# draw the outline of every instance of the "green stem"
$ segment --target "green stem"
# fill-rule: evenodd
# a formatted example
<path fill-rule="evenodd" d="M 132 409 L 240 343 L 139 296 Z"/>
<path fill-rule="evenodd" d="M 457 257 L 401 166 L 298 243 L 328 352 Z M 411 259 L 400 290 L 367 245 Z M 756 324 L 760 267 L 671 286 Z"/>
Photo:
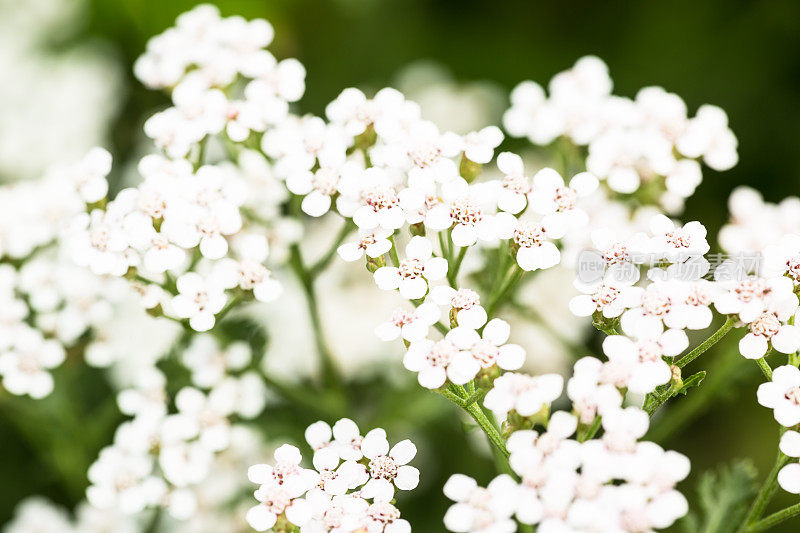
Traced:
<path fill-rule="evenodd" d="M 311 277 L 317 277 L 324 269 L 328 267 L 330 263 L 335 256 L 339 247 L 350 234 L 355 227 L 355 225 L 350 219 L 346 219 L 344 224 L 340 230 L 332 244 L 326 253 L 315 263 L 308 269 Z"/>
<path fill-rule="evenodd" d="M 504 440 L 495 426 L 477 404 L 474 403 L 464 408 L 465 409 L 486 434 L 490 441 L 499 452 L 506 458 L 510 455 L 506 448 Z"/>
<path fill-rule="evenodd" d="M 232 309 L 241 301 L 240 295 L 234 295 L 229 299 L 225 305 L 216 316 L 215 319 L 218 322 L 222 320 L 228 313 Z"/>
<path fill-rule="evenodd" d="M 741 533 L 747 531 L 749 526 L 755 523 L 763 514 L 766 507 L 777 489 L 777 477 L 780 470 L 789 460 L 788 456 L 779 451 L 775 462 L 772 469 L 760 489 L 748 513 L 738 531 Z M 782 429 L 781 434 L 786 430 Z"/>
<path fill-rule="evenodd" d="M 489 391 L 485 389 L 479 389 L 471 394 L 469 397 L 464 400 L 464 405 L 471 405 L 480 401 Z"/>
<path fill-rule="evenodd" d="M 584 442 L 590 440 L 595 436 L 601 426 L 602 419 L 600 416 L 596 416 L 591 426 L 588 427 L 587 431 L 583 434 L 578 434 L 578 442 Z"/>
<path fill-rule="evenodd" d="M 800 503 L 799 503 L 778 511 L 751 525 L 746 531 L 749 532 L 758 532 L 772 527 L 786 520 L 794 517 L 800 515 Z"/>
<path fill-rule="evenodd" d="M 708 338 L 689 353 L 678 360 L 675 364 L 680 368 L 682 368 L 691 362 L 702 354 L 724 337 L 733 327 L 737 321 L 732 317 L 728 317 L 725 323 L 715 332 Z"/>
<path fill-rule="evenodd" d="M 507 297 L 511 290 L 519 281 L 526 272 L 520 268 L 516 267 L 508 277 L 506 281 L 490 299 L 487 308 L 487 313 L 490 318 L 494 315 L 494 313 L 500 304 L 502 304 Z"/>
<path fill-rule="evenodd" d="M 765 359 L 764 356 L 756 361 L 763 374 L 768 380 L 772 381 L 772 370 L 770 366 Z"/>
<path fill-rule="evenodd" d="M 345 414 L 343 409 L 327 399 L 321 402 L 318 395 L 312 393 L 306 389 L 290 384 L 285 384 L 276 380 L 270 376 L 266 375 L 262 372 L 262 377 L 267 385 L 276 393 L 285 400 L 296 405 L 303 407 L 309 411 L 326 418 L 339 418 Z"/>
<path fill-rule="evenodd" d="M 457 289 L 457 276 L 464 258 L 467 252 L 468 247 L 461 247 L 459 253 L 454 262 L 452 268 L 448 269 L 447 279 L 451 287 Z"/>
<path fill-rule="evenodd" d="M 394 266 L 397 267 L 401 264 L 399 259 L 395 241 L 394 240 L 394 235 L 389 237 L 389 241 L 391 242 L 390 257 Z"/>
<path fill-rule="evenodd" d="M 153 512 L 152 516 L 144 531 L 146 533 L 154 533 L 159 530 L 159 525 L 161 521 L 162 511 L 163 508 L 156 508 Z"/>
<path fill-rule="evenodd" d="M 325 383 L 341 389 L 342 379 L 341 374 L 325 339 L 322 323 L 319 312 L 314 285 L 314 278 L 311 273 L 305 266 L 299 246 L 295 243 L 290 248 L 290 266 L 300 282 L 305 294 L 309 315 L 311 320 L 317 349 L 320 360 L 320 369 Z"/>
<path fill-rule="evenodd" d="M 448 260 L 448 264 L 451 260 L 451 253 L 448 245 L 446 239 L 446 237 L 443 231 L 438 232 L 438 236 L 441 252 L 443 257 Z"/>

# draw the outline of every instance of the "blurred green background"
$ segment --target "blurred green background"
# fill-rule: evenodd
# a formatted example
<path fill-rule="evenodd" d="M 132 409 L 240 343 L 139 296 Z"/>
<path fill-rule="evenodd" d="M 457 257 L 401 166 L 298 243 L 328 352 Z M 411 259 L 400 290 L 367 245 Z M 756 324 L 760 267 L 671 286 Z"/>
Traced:
<path fill-rule="evenodd" d="M 432 59 L 448 67 L 458 80 L 492 80 L 508 91 L 520 80 L 531 79 L 544 83 L 584 54 L 597 54 L 609 64 L 616 93 L 632 97 L 641 86 L 661 85 L 683 97 L 692 113 L 703 103 L 715 103 L 726 110 L 739 141 L 740 164 L 723 174 L 706 169 L 702 186 L 688 204 L 684 219 L 701 219 L 714 236 L 727 217 L 726 198 L 739 183 L 755 186 L 771 201 L 799 193 L 800 163 L 797 148 L 800 119 L 800 2 L 789 0 L 750 2 L 736 0 L 605 2 L 565 2 L 448 0 L 236 0 L 215 2 L 225 15 L 268 18 L 276 28 L 276 41 L 270 48 L 277 57 L 296 57 L 308 68 L 307 91 L 300 109 L 318 114 L 347 85 L 379 87 L 390 84 L 397 71 L 416 59 Z M 684 422 L 671 417 L 664 443 L 693 459 L 693 475 L 681 488 L 693 503 L 696 473 L 738 456 L 751 457 L 763 477 L 777 452 L 777 429 L 769 411 L 755 403 L 758 370 L 736 354 L 735 339 L 729 338 L 701 359 L 699 368 L 711 367 L 706 384 L 717 394 L 705 394 L 691 405 L 697 416 Z M 75 39 L 102 38 L 126 68 L 127 91 L 119 95 L 123 108 L 114 125 L 111 150 L 121 159 L 134 154 L 144 113 L 166 101 L 164 96 L 144 89 L 132 78 L 131 66 L 149 38 L 172 24 L 176 16 L 197 3 L 187 0 L 91 0 L 85 22 Z M 489 460 L 473 459 L 455 443 L 463 442 L 457 422 L 448 408 L 434 407 L 425 429 L 428 459 L 442 461 L 416 494 L 400 503 L 417 531 L 439 531 L 446 502 L 439 490 L 443 481 L 453 471 L 467 472 L 486 482 L 493 473 Z M 0 524 L 8 520 L 16 502 L 31 493 L 43 493 L 68 504 L 79 494 L 65 490 L 37 458 L 36 448 L 59 449 L 59 440 L 72 438 L 62 431 L 49 432 L 45 442 L 33 446 L 25 436 L 24 424 L 8 424 L 8 410 L 0 412 L 0 448 L 3 452 L 0 492 Z M 57 427 L 65 422 L 56 411 L 55 397 L 47 401 L 53 413 L 23 415 L 31 423 Z M 72 425 L 77 433 L 93 424 L 92 395 Z M 100 396 L 104 390 L 99 372 L 74 378 Z M 798 499 L 780 491 L 774 507 L 795 503 Z M 115 420 L 111 420 L 97 442 L 109 441 Z M 536 347 L 527 347 L 531 357 L 536 357 Z M 788 526 L 783 531 L 798 531 L 798 526 Z M 89 461 L 97 450 L 87 449 Z"/>

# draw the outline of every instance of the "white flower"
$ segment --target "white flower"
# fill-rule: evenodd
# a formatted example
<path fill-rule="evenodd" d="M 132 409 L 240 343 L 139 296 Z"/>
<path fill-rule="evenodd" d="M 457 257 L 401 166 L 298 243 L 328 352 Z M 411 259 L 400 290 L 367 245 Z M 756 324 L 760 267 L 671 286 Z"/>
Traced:
<path fill-rule="evenodd" d="M 597 312 L 601 313 L 606 318 L 614 318 L 620 316 L 626 308 L 634 307 L 641 297 L 642 288 L 629 286 L 637 280 L 629 278 L 618 281 L 614 280 L 606 281 L 599 279 L 593 283 L 582 283 L 577 278 L 574 282 L 574 286 L 584 294 L 573 297 L 569 303 L 569 309 L 574 315 L 582 317 L 590 316 Z"/>
<path fill-rule="evenodd" d="M 517 220 L 507 213 L 498 213 L 497 218 L 498 227 L 497 236 L 502 239 L 513 239 L 512 246 L 516 248 L 516 259 L 519 267 L 526 271 L 551 268 L 560 262 L 561 255 L 557 247 L 548 240 L 548 232 L 537 222 Z"/>
<path fill-rule="evenodd" d="M 497 158 L 497 165 L 499 170 L 505 175 L 501 182 L 501 189 L 498 195 L 498 208 L 503 211 L 513 214 L 517 214 L 524 210 L 528 203 L 527 195 L 531 192 L 532 188 L 528 178 L 524 172 L 524 166 L 521 157 L 516 154 L 509 152 L 501 152 Z"/>
<path fill-rule="evenodd" d="M 197 331 L 207 331 L 215 325 L 215 314 L 221 311 L 227 301 L 227 297 L 223 287 L 215 280 L 211 278 L 204 278 L 195 272 L 189 272 L 179 277 L 177 281 L 177 287 L 179 294 L 173 298 L 171 302 L 174 313 L 181 318 L 188 318 L 191 327 Z"/>
<path fill-rule="evenodd" d="M 773 409 L 775 420 L 784 427 L 790 427 L 800 423 L 800 370 L 790 365 L 784 365 L 774 369 L 772 375 L 772 381 L 760 384 L 757 393 L 758 401 L 761 405 Z"/>
<path fill-rule="evenodd" d="M 344 243 L 337 248 L 338 255 L 345 261 L 350 262 L 360 260 L 365 254 L 370 258 L 376 258 L 381 256 L 390 251 L 392 244 L 389 238 L 393 234 L 392 230 L 379 228 L 370 230 L 359 229 L 358 233 L 359 237 L 358 241 Z"/>
<path fill-rule="evenodd" d="M 383 172 L 375 167 L 365 170 L 362 182 L 371 184 L 361 191 L 362 205 L 352 213 L 353 222 L 360 228 L 366 230 L 378 228 L 393 230 L 401 227 L 405 221 L 405 214 L 400 204 L 397 192 L 387 182 L 388 178 L 380 177 Z"/>
<path fill-rule="evenodd" d="M 497 225 L 495 221 L 495 217 L 490 214 L 486 194 L 488 190 L 480 184 L 469 186 L 462 178 L 447 183 L 443 190 L 443 196 L 444 202 L 433 206 L 428 212 L 425 219 L 425 226 L 438 232 L 452 227 L 451 235 L 454 245 L 461 247 L 472 246 L 480 239 L 486 241 L 491 241 L 497 238 Z"/>
<path fill-rule="evenodd" d="M 64 361 L 66 355 L 63 346 L 55 340 L 45 340 L 40 331 L 29 328 L 22 328 L 14 336 L 11 348 L 6 351 L 0 352 L 0 373 L 3 385 L 11 394 L 22 395 L 27 394 L 33 398 L 40 399 L 50 394 L 54 388 L 53 376 L 47 371 L 58 366 Z"/>
<path fill-rule="evenodd" d="M 567 381 L 567 394 L 580 418 L 582 424 L 591 424 L 596 416 L 620 407 L 623 399 L 621 394 L 613 385 L 601 382 L 601 375 L 603 364 L 599 359 L 592 357 L 583 357 L 574 364 L 572 377 Z"/>
<path fill-rule="evenodd" d="M 800 235 L 796 234 L 789 234 L 783 236 L 777 245 L 771 245 L 764 248 L 763 253 L 763 261 L 761 265 L 761 275 L 767 278 L 786 275 L 797 285 L 800 284 Z"/>
<path fill-rule="evenodd" d="M 450 531 L 462 533 L 479 533 L 487 531 L 499 532 L 511 532 L 516 531 L 516 524 L 512 517 L 517 505 L 517 485 L 511 477 L 506 474 L 501 475 L 492 480 L 486 488 L 479 487 L 474 479 L 462 474 L 453 474 L 443 487 L 444 494 L 455 503 L 449 508 L 444 517 L 445 527 Z"/>
<path fill-rule="evenodd" d="M 108 184 L 106 177 L 111 170 L 112 161 L 111 154 L 102 148 L 95 147 L 86 154 L 81 161 L 66 170 L 67 178 L 72 181 L 84 201 L 88 203 L 98 202 L 105 197 L 108 191 Z"/>
<path fill-rule="evenodd" d="M 587 172 L 575 175 L 570 181 L 569 186 L 565 186 L 563 178 L 554 170 L 550 168 L 545 168 L 536 173 L 533 179 L 533 189 L 529 197 L 531 206 L 535 212 L 543 215 L 542 224 L 546 229 L 549 237 L 558 238 L 563 237 L 570 229 L 586 225 L 589 221 L 586 212 L 576 206 L 577 199 L 587 196 L 593 192 L 598 186 L 597 178 Z"/>
<path fill-rule="evenodd" d="M 430 327 L 438 321 L 441 313 L 437 305 L 430 303 L 424 303 L 412 311 L 409 311 L 399 308 L 394 311 L 390 320 L 378 325 L 375 329 L 375 333 L 382 341 L 391 341 L 400 337 L 409 342 L 422 341 L 427 337 Z"/>
<path fill-rule="evenodd" d="M 659 336 L 664 328 L 664 324 L 675 303 L 672 299 L 676 296 L 673 285 L 666 282 L 661 283 L 655 282 L 646 286 L 645 290 L 632 293 L 636 300 L 630 303 L 630 309 L 624 312 L 621 318 L 621 327 L 625 333 L 636 338 L 651 338 Z"/>
<path fill-rule="evenodd" d="M 284 515 L 289 522 L 298 526 L 302 526 L 311 519 L 311 507 L 301 496 L 306 490 L 299 490 L 290 485 L 284 485 L 266 486 L 262 485 L 254 494 L 256 498 L 260 503 L 249 509 L 245 517 L 249 525 L 257 531 L 266 531 L 275 525 L 279 516 Z"/>
<path fill-rule="evenodd" d="M 783 323 L 782 322 L 790 318 L 786 315 L 793 315 L 797 308 L 796 303 L 789 312 L 780 314 L 768 311 L 763 314 L 748 324 L 749 331 L 739 342 L 740 353 L 747 359 L 758 359 L 764 356 L 769 350 L 769 346 L 782 353 L 791 354 L 800 349 L 800 327 Z"/>
<path fill-rule="evenodd" d="M 523 81 L 513 89 L 510 96 L 512 106 L 504 113 L 503 122 L 504 128 L 514 137 L 527 137 L 533 144 L 544 145 L 549 144 L 565 131 L 566 123 L 566 117 L 563 111 L 556 106 L 549 103 L 544 90 L 538 83 L 531 81 Z"/>
<path fill-rule="evenodd" d="M 378 287 L 384 290 L 392 290 L 399 289 L 401 295 L 405 298 L 412 300 L 423 298 L 427 292 L 429 282 L 441 280 L 447 275 L 447 260 L 439 257 L 433 257 L 433 245 L 426 237 L 414 236 L 405 247 L 406 257 L 400 261 L 399 267 L 382 267 L 375 271 L 374 278 Z"/>
<path fill-rule="evenodd" d="M 510 333 L 510 327 L 508 323 L 500 319 L 493 319 L 487 323 L 481 334 L 469 327 L 465 326 L 455 327 L 446 335 L 446 339 L 452 342 L 464 352 L 470 354 L 478 365 L 478 369 L 487 369 L 496 366 L 504 370 L 518 370 L 525 362 L 525 350 L 517 344 L 507 344 Z M 474 363 L 462 366 L 460 358 L 453 362 L 447 374 L 454 383 L 462 384 L 474 377 L 473 371 L 476 367 Z"/>
<path fill-rule="evenodd" d="M 605 382 L 611 383 L 620 388 L 627 388 L 635 393 L 646 394 L 654 391 L 657 386 L 668 383 L 671 378 L 671 372 L 670 365 L 664 361 L 661 357 L 673 357 L 681 353 L 687 348 L 689 343 L 688 338 L 683 330 L 668 330 L 658 337 L 651 339 L 640 339 L 635 341 L 620 335 L 610 335 L 603 341 L 603 350 L 609 360 L 601 372 L 601 379 Z"/>
<path fill-rule="evenodd" d="M 503 135 L 499 128 L 495 126 L 488 126 L 480 130 L 469 133 L 463 137 L 463 151 L 466 158 L 476 163 L 483 164 L 489 163 L 493 157 L 494 149 L 498 147 L 503 139 Z"/>
<path fill-rule="evenodd" d="M 166 378 L 162 372 L 156 368 L 150 366 L 142 369 L 134 376 L 133 387 L 120 391 L 117 397 L 117 402 L 121 412 L 127 415 L 141 418 L 150 417 L 161 419 L 167 412 L 167 397 L 165 389 L 166 383 Z"/>
<path fill-rule="evenodd" d="M 340 192 L 339 183 L 346 180 L 355 180 L 360 178 L 364 168 L 354 161 L 330 161 L 324 158 L 320 162 L 320 168 L 314 171 L 306 170 L 291 173 L 287 176 L 286 183 L 288 189 L 293 193 L 304 197 L 301 204 L 301 209 L 307 214 L 313 217 L 319 217 L 328 212 L 332 204 L 332 197 Z"/>
<path fill-rule="evenodd" d="M 216 386 L 207 396 L 200 391 L 191 387 L 185 387 L 178 392 L 175 398 L 175 403 L 179 413 L 196 424 L 200 443 L 210 451 L 222 451 L 230 445 L 230 424 L 227 417 L 233 413 L 236 401 L 235 390 L 231 390 L 230 385 L 225 387 L 224 383 Z"/>
<path fill-rule="evenodd" d="M 309 480 L 315 480 L 313 472 L 299 466 L 303 458 L 298 448 L 285 444 L 276 449 L 273 455 L 276 465 L 259 464 L 251 466 L 248 470 L 248 478 L 251 482 L 266 486 L 283 485 L 290 485 L 309 486 Z"/>
<path fill-rule="evenodd" d="M 312 519 L 305 523 L 301 529 L 302 533 L 346 533 L 357 530 L 360 526 L 361 519 L 369 507 L 369 503 L 362 498 L 351 495 L 332 496 L 322 491 L 315 491 L 311 490 L 305 497 L 312 509 Z"/>
<path fill-rule="evenodd" d="M 451 287 L 442 285 L 436 287 L 431 290 L 431 296 L 436 304 L 449 307 L 451 315 L 451 323 L 454 317 L 456 325 L 474 329 L 478 329 L 486 323 L 488 317 L 486 311 L 480 304 L 480 298 L 477 292 L 470 289 L 462 288 L 457 290 Z"/>
<path fill-rule="evenodd" d="M 361 444 L 361 450 L 365 458 L 369 459 L 368 470 L 371 478 L 361 490 L 363 498 L 386 502 L 393 500 L 395 487 L 401 490 L 412 490 L 419 484 L 419 472 L 415 467 L 407 465 L 416 455 L 416 448 L 410 440 L 403 440 L 390 449 L 384 429 L 376 428 L 367 433 Z"/>
<path fill-rule="evenodd" d="M 403 364 L 406 369 L 418 373 L 418 381 L 424 388 L 435 389 L 441 387 L 451 375 L 459 381 L 467 382 L 470 378 L 463 381 L 464 376 L 472 373 L 472 378 L 480 370 L 480 366 L 471 354 L 462 352 L 452 341 L 446 338 L 437 342 L 427 339 L 411 343 L 403 359 Z M 461 367 L 461 371 L 455 376 L 451 366 L 455 363 L 454 369 Z"/>
<path fill-rule="evenodd" d="M 674 222 L 664 215 L 656 215 L 650 221 L 650 231 L 653 236 L 650 242 L 650 251 L 658 258 L 663 258 L 671 261 L 684 260 L 689 257 L 705 255 L 710 248 L 706 239 L 707 229 L 699 222 L 695 221 L 689 222 L 681 227 L 677 226 Z"/>
<path fill-rule="evenodd" d="M 376 501 L 365 510 L 359 522 L 369 533 L 411 533 L 411 527 L 409 522 L 404 519 L 400 518 L 400 511 L 390 503 L 381 501 Z"/>
<path fill-rule="evenodd" d="M 502 375 L 494 380 L 493 387 L 486 395 L 483 404 L 502 420 L 511 410 L 516 411 L 521 417 L 530 417 L 549 405 L 561 395 L 564 383 L 563 378 L 557 374 L 545 374 L 537 376 L 531 376 L 524 374 L 511 372 Z"/>
<path fill-rule="evenodd" d="M 114 445 L 102 449 L 98 458 L 90 467 L 87 475 L 91 484 L 86 491 L 87 500 L 95 507 L 102 509 L 117 507 L 126 514 L 136 513 L 157 502 L 166 490 L 164 482 L 151 475 L 153 464 L 152 458 L 146 455 L 126 452 Z"/>
<path fill-rule="evenodd" d="M 778 482 L 781 487 L 788 492 L 795 494 L 800 494 L 800 465 L 796 462 L 792 462 L 782 467 L 778 474 Z M 797 431 L 789 430 L 782 435 L 779 446 L 781 452 L 790 457 L 800 457 L 800 435 Z"/>
<path fill-rule="evenodd" d="M 182 355 L 182 361 L 192 373 L 192 382 L 199 387 L 210 388 L 224 379 L 229 372 L 242 370 L 251 362 L 251 349 L 245 341 L 236 341 L 223 348 L 214 336 L 207 334 L 194 336 L 191 342 Z"/>

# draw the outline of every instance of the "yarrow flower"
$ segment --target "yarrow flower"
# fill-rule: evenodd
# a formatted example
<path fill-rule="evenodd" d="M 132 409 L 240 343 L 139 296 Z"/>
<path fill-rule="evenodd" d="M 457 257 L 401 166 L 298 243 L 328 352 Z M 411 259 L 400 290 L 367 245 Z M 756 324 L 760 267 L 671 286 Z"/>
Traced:
<path fill-rule="evenodd" d="M 773 369 L 771 381 L 761 384 L 758 388 L 757 395 L 759 404 L 774 410 L 774 419 L 784 427 L 792 427 L 800 422 L 800 370 L 790 365 L 785 365 Z"/>
<path fill-rule="evenodd" d="M 249 510 L 246 517 L 249 524 L 258 531 L 264 531 L 280 524 L 289 524 L 313 531 L 356 531 L 363 527 L 368 531 L 406 532 L 411 530 L 408 522 L 400 518 L 400 511 L 389 502 L 393 499 L 395 489 L 411 490 L 417 486 L 419 479 L 419 470 L 407 464 L 416 456 L 416 447 L 408 440 L 402 441 L 390 449 L 384 429 L 375 428 L 362 438 L 356 425 L 350 419 L 342 419 L 332 427 L 320 420 L 306 429 L 306 439 L 314 450 L 314 470 L 300 467 L 302 459 L 299 449 L 290 445 L 282 445 L 275 453 L 275 465 L 258 464 L 250 467 L 247 474 L 251 481 L 260 485 L 254 496 L 260 503 Z M 357 463 L 363 457 L 365 461 Z"/>
<path fill-rule="evenodd" d="M 433 256 L 433 245 L 427 238 L 416 236 L 410 240 L 405 249 L 405 258 L 401 259 L 399 266 L 395 267 L 382 267 L 375 271 L 374 277 L 378 287 L 384 290 L 394 290 L 399 289 L 400 294 L 407 299 L 414 300 L 423 298 L 428 291 L 430 282 L 438 281 L 445 277 L 448 267 L 446 259 Z"/>

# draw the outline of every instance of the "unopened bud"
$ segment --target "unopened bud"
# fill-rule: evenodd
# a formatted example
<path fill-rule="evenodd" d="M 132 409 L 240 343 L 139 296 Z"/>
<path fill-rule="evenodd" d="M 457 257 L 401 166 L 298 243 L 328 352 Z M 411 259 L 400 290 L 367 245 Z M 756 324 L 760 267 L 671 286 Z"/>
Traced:
<path fill-rule="evenodd" d="M 482 165 L 471 160 L 466 157 L 466 155 L 462 155 L 462 156 L 459 168 L 459 172 L 464 179 L 469 183 L 470 183 L 476 179 L 480 173 L 482 169 Z"/>

